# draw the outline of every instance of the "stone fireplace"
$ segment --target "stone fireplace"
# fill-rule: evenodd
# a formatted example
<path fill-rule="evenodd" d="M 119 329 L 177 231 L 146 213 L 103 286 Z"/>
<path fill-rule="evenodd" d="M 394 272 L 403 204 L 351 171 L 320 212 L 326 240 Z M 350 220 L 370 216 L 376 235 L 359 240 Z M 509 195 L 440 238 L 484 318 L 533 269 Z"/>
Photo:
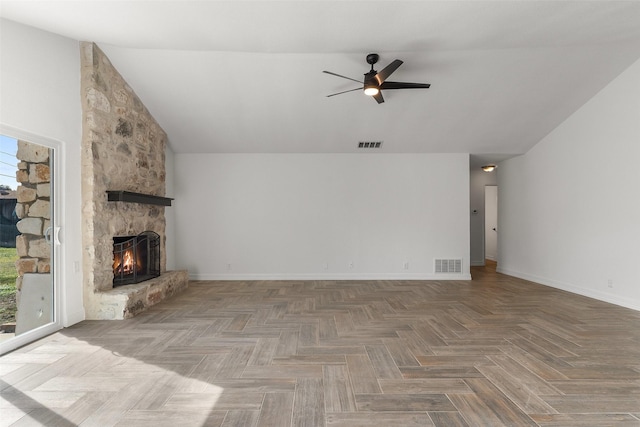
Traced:
<path fill-rule="evenodd" d="M 127 84 L 100 49 L 94 43 L 85 42 L 81 44 L 83 124 L 82 160 L 82 189 L 84 302 L 87 319 L 121 319 L 131 317 L 188 286 L 188 275 L 186 271 L 166 271 L 165 208 L 169 208 L 171 199 L 165 198 L 165 151 L 167 136 L 134 92 Z M 115 269 L 114 244 L 121 236 L 134 237 L 145 235 L 152 232 L 157 238 L 157 258 L 154 262 L 155 277 L 133 284 L 128 274 L 121 278 Z"/>

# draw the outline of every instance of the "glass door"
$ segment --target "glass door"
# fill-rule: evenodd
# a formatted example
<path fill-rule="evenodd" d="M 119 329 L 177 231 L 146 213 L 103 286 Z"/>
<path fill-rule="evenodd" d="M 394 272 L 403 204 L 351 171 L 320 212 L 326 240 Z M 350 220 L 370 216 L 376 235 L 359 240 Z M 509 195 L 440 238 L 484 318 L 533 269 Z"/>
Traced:
<path fill-rule="evenodd" d="M 14 137 L 0 134 L 0 354 L 4 353 L 59 329 L 57 298 L 54 276 L 58 229 L 55 225 L 54 208 L 54 164 L 55 148 Z"/>

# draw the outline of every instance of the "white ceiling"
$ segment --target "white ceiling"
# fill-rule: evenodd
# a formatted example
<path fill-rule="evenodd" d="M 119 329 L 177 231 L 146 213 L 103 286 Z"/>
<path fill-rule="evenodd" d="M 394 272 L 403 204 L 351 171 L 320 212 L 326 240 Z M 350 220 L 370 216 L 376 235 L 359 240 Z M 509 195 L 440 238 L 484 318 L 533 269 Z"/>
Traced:
<path fill-rule="evenodd" d="M 170 145 L 178 153 L 229 152 L 292 153 L 355 152 L 358 140 L 384 141 L 382 153 L 472 153 L 489 162 L 527 151 L 640 57 L 640 2 L 590 1 L 237 1 L 0 1 L 0 12 L 2 17 L 75 39 L 97 42 L 169 135 Z M 328 94 L 358 87 L 358 83 L 321 73 L 324 69 L 360 80 L 369 67 L 364 58 L 368 52 L 380 53 L 377 71 L 396 58 L 405 62 L 388 80 L 431 83 L 431 89 L 384 91 L 385 103 L 380 105 L 359 91 L 327 98 Z"/>

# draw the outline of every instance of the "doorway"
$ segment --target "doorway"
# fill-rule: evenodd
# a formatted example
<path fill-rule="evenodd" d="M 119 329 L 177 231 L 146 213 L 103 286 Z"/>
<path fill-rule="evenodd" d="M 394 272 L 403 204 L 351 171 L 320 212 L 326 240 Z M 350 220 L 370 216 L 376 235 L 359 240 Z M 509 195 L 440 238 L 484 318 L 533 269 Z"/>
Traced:
<path fill-rule="evenodd" d="M 484 232 L 485 236 L 485 259 L 496 262 L 498 254 L 498 187 L 494 185 L 487 185 L 485 188 L 485 228 Z"/>
<path fill-rule="evenodd" d="M 0 355 L 44 336 L 60 328 L 59 303 L 56 276 L 56 264 L 59 242 L 55 211 L 55 155 L 58 148 L 56 143 L 35 143 L 28 137 L 3 134 L 0 138 Z"/>

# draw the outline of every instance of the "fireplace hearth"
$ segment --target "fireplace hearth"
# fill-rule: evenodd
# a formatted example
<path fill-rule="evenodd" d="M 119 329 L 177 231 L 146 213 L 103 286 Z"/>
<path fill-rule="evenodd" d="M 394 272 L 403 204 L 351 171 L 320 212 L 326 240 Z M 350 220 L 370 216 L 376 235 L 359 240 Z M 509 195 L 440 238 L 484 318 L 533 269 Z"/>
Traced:
<path fill-rule="evenodd" d="M 113 238 L 113 287 L 130 284 L 139 283 L 160 276 L 160 236 L 156 233 L 152 231 L 146 231 L 136 236 L 117 236 Z"/>

